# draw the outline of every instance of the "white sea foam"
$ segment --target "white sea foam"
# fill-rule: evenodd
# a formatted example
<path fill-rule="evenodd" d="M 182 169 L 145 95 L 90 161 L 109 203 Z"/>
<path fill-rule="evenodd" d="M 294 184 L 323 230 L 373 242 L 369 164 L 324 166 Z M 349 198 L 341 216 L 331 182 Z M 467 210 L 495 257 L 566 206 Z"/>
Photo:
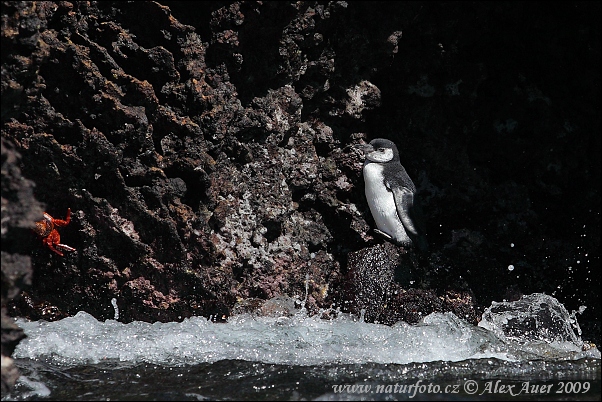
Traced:
<path fill-rule="evenodd" d="M 154 323 L 136 322 L 125 324 L 112 320 L 101 322 L 85 312 L 54 322 L 17 320 L 29 337 L 19 344 L 13 356 L 17 358 L 43 358 L 70 365 L 96 363 L 113 359 L 134 363 L 150 363 L 168 365 L 183 365 L 234 359 L 279 364 L 308 365 L 358 363 L 399 363 L 442 361 L 459 361 L 467 359 L 492 358 L 515 360 L 550 358 L 550 348 L 554 349 L 556 358 L 577 359 L 583 357 L 600 358 L 600 352 L 595 348 L 583 352 L 580 345 L 568 342 L 558 345 L 545 344 L 541 347 L 506 339 L 501 340 L 495 329 L 470 325 L 450 313 L 428 315 L 417 326 L 400 322 L 393 326 L 366 323 L 348 315 L 340 314 L 337 319 L 328 320 L 307 316 L 302 310 L 292 317 L 258 317 L 244 314 L 232 317 L 227 323 L 214 323 L 202 317 L 193 317 L 178 323 Z"/>
<path fill-rule="evenodd" d="M 29 391 L 25 391 L 20 395 L 20 399 L 25 400 L 29 398 L 45 398 L 51 395 L 51 391 L 43 382 L 34 380 L 26 376 L 20 376 L 17 381 L 21 384 L 29 389 Z"/>

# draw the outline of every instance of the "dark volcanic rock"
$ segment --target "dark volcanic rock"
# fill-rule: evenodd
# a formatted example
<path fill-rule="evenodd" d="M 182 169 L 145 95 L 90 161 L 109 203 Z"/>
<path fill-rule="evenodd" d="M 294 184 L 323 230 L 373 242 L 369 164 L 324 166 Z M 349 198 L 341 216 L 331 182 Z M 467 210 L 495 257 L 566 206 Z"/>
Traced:
<path fill-rule="evenodd" d="M 23 289 L 31 285 L 33 272 L 30 255 L 31 249 L 26 246 L 31 243 L 33 222 L 43 214 L 40 203 L 33 197 L 33 182 L 24 178 L 18 166 L 22 156 L 16 151 L 14 145 L 2 137 L 1 144 L 2 198 L 1 196 L 2 213 L 1 234 L 2 240 L 1 263 L 1 300 L 2 304 L 1 313 L 1 357 L 2 361 L 1 386 L 3 393 L 13 386 L 19 374 L 10 357 L 19 341 L 26 336 L 21 329 L 14 323 L 14 319 L 8 316 L 6 307 L 9 302 L 18 296 Z"/>
<path fill-rule="evenodd" d="M 345 288 L 346 307 L 352 312 L 363 317 L 365 321 L 387 324 L 393 324 L 401 320 L 411 323 L 415 323 L 428 314 L 435 312 L 451 312 L 469 322 L 476 324 L 479 320 L 474 298 L 470 290 L 461 290 L 461 286 L 454 286 L 450 289 L 443 288 L 439 290 L 417 288 L 421 262 L 418 256 L 412 252 L 388 243 L 349 253 L 348 267 L 349 272 Z"/>
<path fill-rule="evenodd" d="M 410 272 L 410 268 L 405 264 L 401 265 L 401 255 L 397 247 L 389 243 L 384 244 L 354 252 L 349 253 L 348 265 L 349 271 L 347 288 L 345 293 L 348 298 L 347 303 L 351 312 L 363 315 L 365 320 L 369 322 L 383 322 L 388 321 L 390 302 L 395 296 L 397 289 L 395 279 L 396 270 L 405 274 Z M 403 278 L 404 281 L 410 278 Z M 410 285 L 409 281 L 405 285 Z"/>
<path fill-rule="evenodd" d="M 73 211 L 72 223 L 61 230 L 61 240 L 78 250 L 62 258 L 42 247 L 37 238 L 16 237 L 2 252 L 30 257 L 35 273 L 28 295 L 8 304 L 12 313 L 33 317 L 71 315 L 83 309 L 100 319 L 113 318 L 111 299 L 116 297 L 122 320 L 170 321 L 196 315 L 226 318 L 237 301 L 289 296 L 303 299 L 308 285 L 307 306 L 310 311 L 344 304 L 349 256 L 371 255 L 388 246 L 370 235 L 373 224 L 364 198 L 360 156 L 352 146 L 379 136 L 397 142 L 402 162 L 423 195 L 431 254 L 422 259 L 400 254 L 399 265 L 411 267 L 411 287 L 389 274 L 398 269 L 396 250 L 386 251 L 394 259 L 381 265 L 389 275 L 372 283 L 373 291 L 393 286 L 387 322 L 400 318 L 412 321 L 431 311 L 453 311 L 474 322 L 476 306 L 488 306 L 492 301 L 538 291 L 554 295 L 571 310 L 588 305 L 581 319 L 585 337 L 598 341 L 600 314 L 600 226 L 600 4 L 393 2 L 168 2 L 2 2 L 2 137 L 15 144 L 23 160 L 11 162 L 36 184 L 34 197 L 47 205 L 50 215 L 63 216 L 68 207 Z M 39 210 L 29 210 L 30 223 L 39 218 Z"/>

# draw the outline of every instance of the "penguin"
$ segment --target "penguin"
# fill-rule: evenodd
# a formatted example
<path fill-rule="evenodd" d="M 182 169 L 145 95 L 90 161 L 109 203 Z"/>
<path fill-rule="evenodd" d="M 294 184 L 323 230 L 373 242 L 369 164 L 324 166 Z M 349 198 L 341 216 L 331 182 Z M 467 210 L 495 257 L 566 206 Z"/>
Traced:
<path fill-rule="evenodd" d="M 415 185 L 401 164 L 398 149 L 392 141 L 381 138 L 377 138 L 362 146 L 365 158 L 363 166 L 363 175 L 365 183 L 365 193 L 368 205 L 377 227 L 374 231 L 389 241 L 403 247 L 412 246 L 423 252 L 427 250 L 428 246 L 426 239 L 423 219 Z"/>

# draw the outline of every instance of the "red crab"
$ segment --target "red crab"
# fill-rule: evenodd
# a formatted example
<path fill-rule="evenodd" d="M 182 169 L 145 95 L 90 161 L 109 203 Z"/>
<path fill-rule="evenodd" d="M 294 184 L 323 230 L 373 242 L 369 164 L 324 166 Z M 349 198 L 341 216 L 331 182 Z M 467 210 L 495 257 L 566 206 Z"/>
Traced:
<path fill-rule="evenodd" d="M 76 251 L 76 249 L 64 244 L 60 244 L 60 235 L 56 228 L 65 226 L 70 223 L 71 211 L 68 207 L 65 220 L 52 218 L 52 216 L 45 212 L 43 220 L 35 222 L 34 232 L 41 238 L 44 245 L 54 252 L 63 257 L 62 251 L 67 251 L 71 252 Z"/>

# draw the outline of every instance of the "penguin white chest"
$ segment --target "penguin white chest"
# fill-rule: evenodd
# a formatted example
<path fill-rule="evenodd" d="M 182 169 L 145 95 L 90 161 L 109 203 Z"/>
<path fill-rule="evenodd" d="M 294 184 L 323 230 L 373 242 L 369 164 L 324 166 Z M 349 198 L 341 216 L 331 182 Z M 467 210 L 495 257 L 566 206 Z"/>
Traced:
<path fill-rule="evenodd" d="M 365 193 L 367 201 L 373 217 L 378 229 L 389 235 L 399 242 L 406 243 L 409 239 L 397 214 L 397 210 L 394 198 L 393 193 L 386 188 L 383 178 L 383 169 L 381 165 L 374 163 L 369 163 L 364 166 L 363 171 L 365 186 Z"/>

